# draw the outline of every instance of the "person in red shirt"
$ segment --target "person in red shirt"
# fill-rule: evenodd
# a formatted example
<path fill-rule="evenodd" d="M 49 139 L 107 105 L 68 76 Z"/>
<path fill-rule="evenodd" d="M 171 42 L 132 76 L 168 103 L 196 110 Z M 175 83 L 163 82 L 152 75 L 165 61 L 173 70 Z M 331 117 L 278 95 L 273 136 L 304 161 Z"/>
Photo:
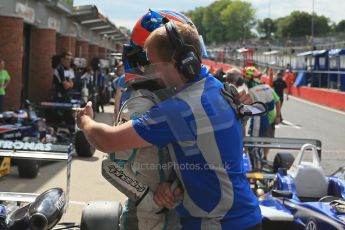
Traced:
<path fill-rule="evenodd" d="M 294 83 L 295 79 L 295 77 L 294 73 L 290 72 L 292 71 L 287 69 L 284 74 L 284 77 L 283 78 L 285 82 L 287 87 L 286 90 L 286 100 L 287 100 L 290 98 L 288 97 L 291 93 L 292 87 Z"/>

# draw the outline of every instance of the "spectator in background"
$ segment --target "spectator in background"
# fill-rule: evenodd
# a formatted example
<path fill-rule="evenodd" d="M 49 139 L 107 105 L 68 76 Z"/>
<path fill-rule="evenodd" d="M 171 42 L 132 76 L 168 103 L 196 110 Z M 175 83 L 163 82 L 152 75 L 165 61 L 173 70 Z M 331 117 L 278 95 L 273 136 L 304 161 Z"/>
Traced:
<path fill-rule="evenodd" d="M 287 86 L 286 93 L 286 100 L 290 99 L 289 98 L 290 93 L 291 94 L 292 87 L 295 81 L 295 76 L 293 72 L 291 70 L 291 66 L 289 69 L 288 67 L 285 71 L 283 78 Z"/>
<path fill-rule="evenodd" d="M 69 91 L 73 88 L 73 82 L 71 78 L 71 74 L 70 70 L 72 57 L 72 53 L 70 52 L 63 52 L 60 56 L 60 64 L 54 69 L 53 78 L 53 83 L 54 93 L 53 97 L 54 101 L 63 102 L 67 101 L 68 100 L 67 95 Z"/>
<path fill-rule="evenodd" d="M 80 77 L 82 83 L 81 92 L 81 93 L 84 103 L 88 103 L 86 102 L 88 101 L 90 96 L 90 92 L 92 91 L 93 81 L 93 72 L 91 68 L 92 67 L 86 67 L 84 74 Z"/>
<path fill-rule="evenodd" d="M 244 82 L 243 78 L 242 73 L 239 69 L 235 68 L 233 68 L 226 71 L 225 75 L 223 75 L 223 81 L 228 83 L 234 85 L 237 89 L 242 86 Z"/>
<path fill-rule="evenodd" d="M 223 77 L 225 73 L 224 74 L 223 68 L 217 68 L 214 74 L 214 77 L 220 81 L 221 83 L 223 81 Z"/>
<path fill-rule="evenodd" d="M 93 72 L 90 66 L 89 66 L 87 67 L 86 67 L 85 71 L 81 77 L 80 77 L 83 82 L 85 81 L 86 83 L 86 85 L 91 85 L 93 80 Z"/>
<path fill-rule="evenodd" d="M 106 101 L 106 76 L 104 72 L 103 71 L 99 71 L 99 73 L 97 77 L 97 81 L 98 97 L 98 104 L 101 108 L 101 112 L 104 113 L 104 105 Z"/>
<path fill-rule="evenodd" d="M 10 81 L 10 76 L 5 68 L 5 60 L 1 59 L 0 60 L 0 112 L 4 111 L 3 110 L 3 105 L 4 97 L 6 93 L 6 91 L 5 91 Z"/>
<path fill-rule="evenodd" d="M 130 97 L 131 93 L 131 88 L 127 85 L 123 67 L 122 67 L 121 71 L 122 75 L 119 78 L 117 82 L 116 92 L 115 97 L 115 102 L 114 115 L 115 120 L 124 102 Z"/>
<path fill-rule="evenodd" d="M 286 67 L 286 71 L 291 72 L 292 72 L 292 68 L 290 64 L 287 64 Z"/>
<path fill-rule="evenodd" d="M 281 107 L 282 107 L 284 99 L 284 90 L 287 89 L 287 85 L 285 81 L 283 79 L 283 75 L 282 71 L 279 71 L 277 74 L 277 78 L 275 79 L 273 83 L 273 87 L 276 93 L 279 97 L 280 99 Z M 281 123 L 283 121 L 282 116 L 280 116 Z M 288 96 L 287 97 L 288 99 Z"/>
<path fill-rule="evenodd" d="M 114 105 L 114 114 L 115 112 L 115 107 L 116 95 L 118 87 L 118 82 L 121 76 L 124 75 L 124 67 L 122 62 L 119 62 L 116 68 L 115 78 L 113 79 L 112 84 L 113 91 Z"/>

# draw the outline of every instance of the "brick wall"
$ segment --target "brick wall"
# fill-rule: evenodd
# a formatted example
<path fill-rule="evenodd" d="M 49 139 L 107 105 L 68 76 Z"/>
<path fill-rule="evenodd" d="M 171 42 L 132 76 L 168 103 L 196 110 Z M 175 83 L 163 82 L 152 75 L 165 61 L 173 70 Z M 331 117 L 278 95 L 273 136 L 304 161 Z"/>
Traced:
<path fill-rule="evenodd" d="M 70 36 L 61 36 L 61 35 L 57 37 L 59 38 L 58 41 L 55 43 L 57 44 L 57 48 L 56 52 L 59 54 L 65 51 L 69 51 L 73 53 L 72 54 L 74 57 L 76 54 L 76 37 Z"/>
<path fill-rule="evenodd" d="M 52 74 L 51 59 L 54 54 L 56 54 L 56 31 L 52 29 L 46 29 L 32 28 L 31 33 L 30 65 L 29 88 L 29 99 L 35 102 L 39 102 L 47 99 L 51 95 L 52 79 Z"/>
<path fill-rule="evenodd" d="M 104 59 L 106 58 L 106 49 L 102 47 L 99 47 L 99 58 Z"/>
<path fill-rule="evenodd" d="M 10 110 L 19 108 L 20 104 L 21 97 L 22 81 L 22 69 L 23 47 L 23 31 L 24 26 L 23 19 L 11 17 L 6 17 L 0 16 L 0 31 L 2 31 L 0 34 L 0 58 L 5 59 L 6 63 L 6 68 L 9 73 L 11 77 L 11 81 L 7 89 L 7 94 L 5 97 L 3 110 Z"/>
<path fill-rule="evenodd" d="M 98 58 L 99 56 L 99 49 L 98 45 L 92 44 L 90 44 L 89 47 L 89 56 L 88 58 L 89 62 L 94 58 Z"/>
<path fill-rule="evenodd" d="M 81 40 L 77 40 L 76 43 L 76 53 L 75 57 L 85 58 L 86 59 L 86 63 L 88 63 L 89 59 L 88 61 L 89 55 L 89 43 L 86 41 Z"/>

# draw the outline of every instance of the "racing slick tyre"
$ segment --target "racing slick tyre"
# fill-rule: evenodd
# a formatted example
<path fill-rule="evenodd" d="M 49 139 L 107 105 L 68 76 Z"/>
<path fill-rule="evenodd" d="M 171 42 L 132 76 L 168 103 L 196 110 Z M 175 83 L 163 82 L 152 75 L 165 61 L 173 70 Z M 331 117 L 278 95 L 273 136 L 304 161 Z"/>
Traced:
<path fill-rule="evenodd" d="M 38 176 L 40 165 L 40 161 L 35 160 L 31 160 L 17 159 L 16 162 L 18 169 L 19 176 L 23 178 L 34 178 Z"/>
<path fill-rule="evenodd" d="M 89 203 L 83 208 L 80 225 L 80 230 L 92 230 L 96 229 L 107 230 L 120 230 L 120 216 L 122 212 L 122 207 L 119 202 L 111 201 L 96 201 Z"/>
<path fill-rule="evenodd" d="M 282 168 L 289 169 L 294 161 L 294 156 L 292 154 L 288 153 L 277 153 L 275 157 L 274 156 L 273 167 L 273 173 L 277 173 L 279 168 Z"/>
<path fill-rule="evenodd" d="M 78 130 L 75 135 L 75 145 L 76 151 L 78 156 L 83 157 L 92 157 L 95 152 L 95 148 L 91 145 L 89 143 L 86 138 L 84 134 L 81 130 Z"/>

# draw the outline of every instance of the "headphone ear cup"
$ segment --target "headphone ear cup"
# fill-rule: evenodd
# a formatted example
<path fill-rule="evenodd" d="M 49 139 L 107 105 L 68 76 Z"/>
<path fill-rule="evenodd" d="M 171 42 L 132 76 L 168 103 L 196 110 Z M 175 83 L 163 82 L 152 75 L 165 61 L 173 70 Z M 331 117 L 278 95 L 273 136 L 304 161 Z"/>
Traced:
<path fill-rule="evenodd" d="M 196 80 L 198 77 L 201 71 L 201 64 L 198 57 L 196 55 L 193 51 L 186 51 L 188 52 L 183 52 L 175 57 L 176 63 L 176 65 L 180 73 L 181 73 L 189 80 Z"/>

